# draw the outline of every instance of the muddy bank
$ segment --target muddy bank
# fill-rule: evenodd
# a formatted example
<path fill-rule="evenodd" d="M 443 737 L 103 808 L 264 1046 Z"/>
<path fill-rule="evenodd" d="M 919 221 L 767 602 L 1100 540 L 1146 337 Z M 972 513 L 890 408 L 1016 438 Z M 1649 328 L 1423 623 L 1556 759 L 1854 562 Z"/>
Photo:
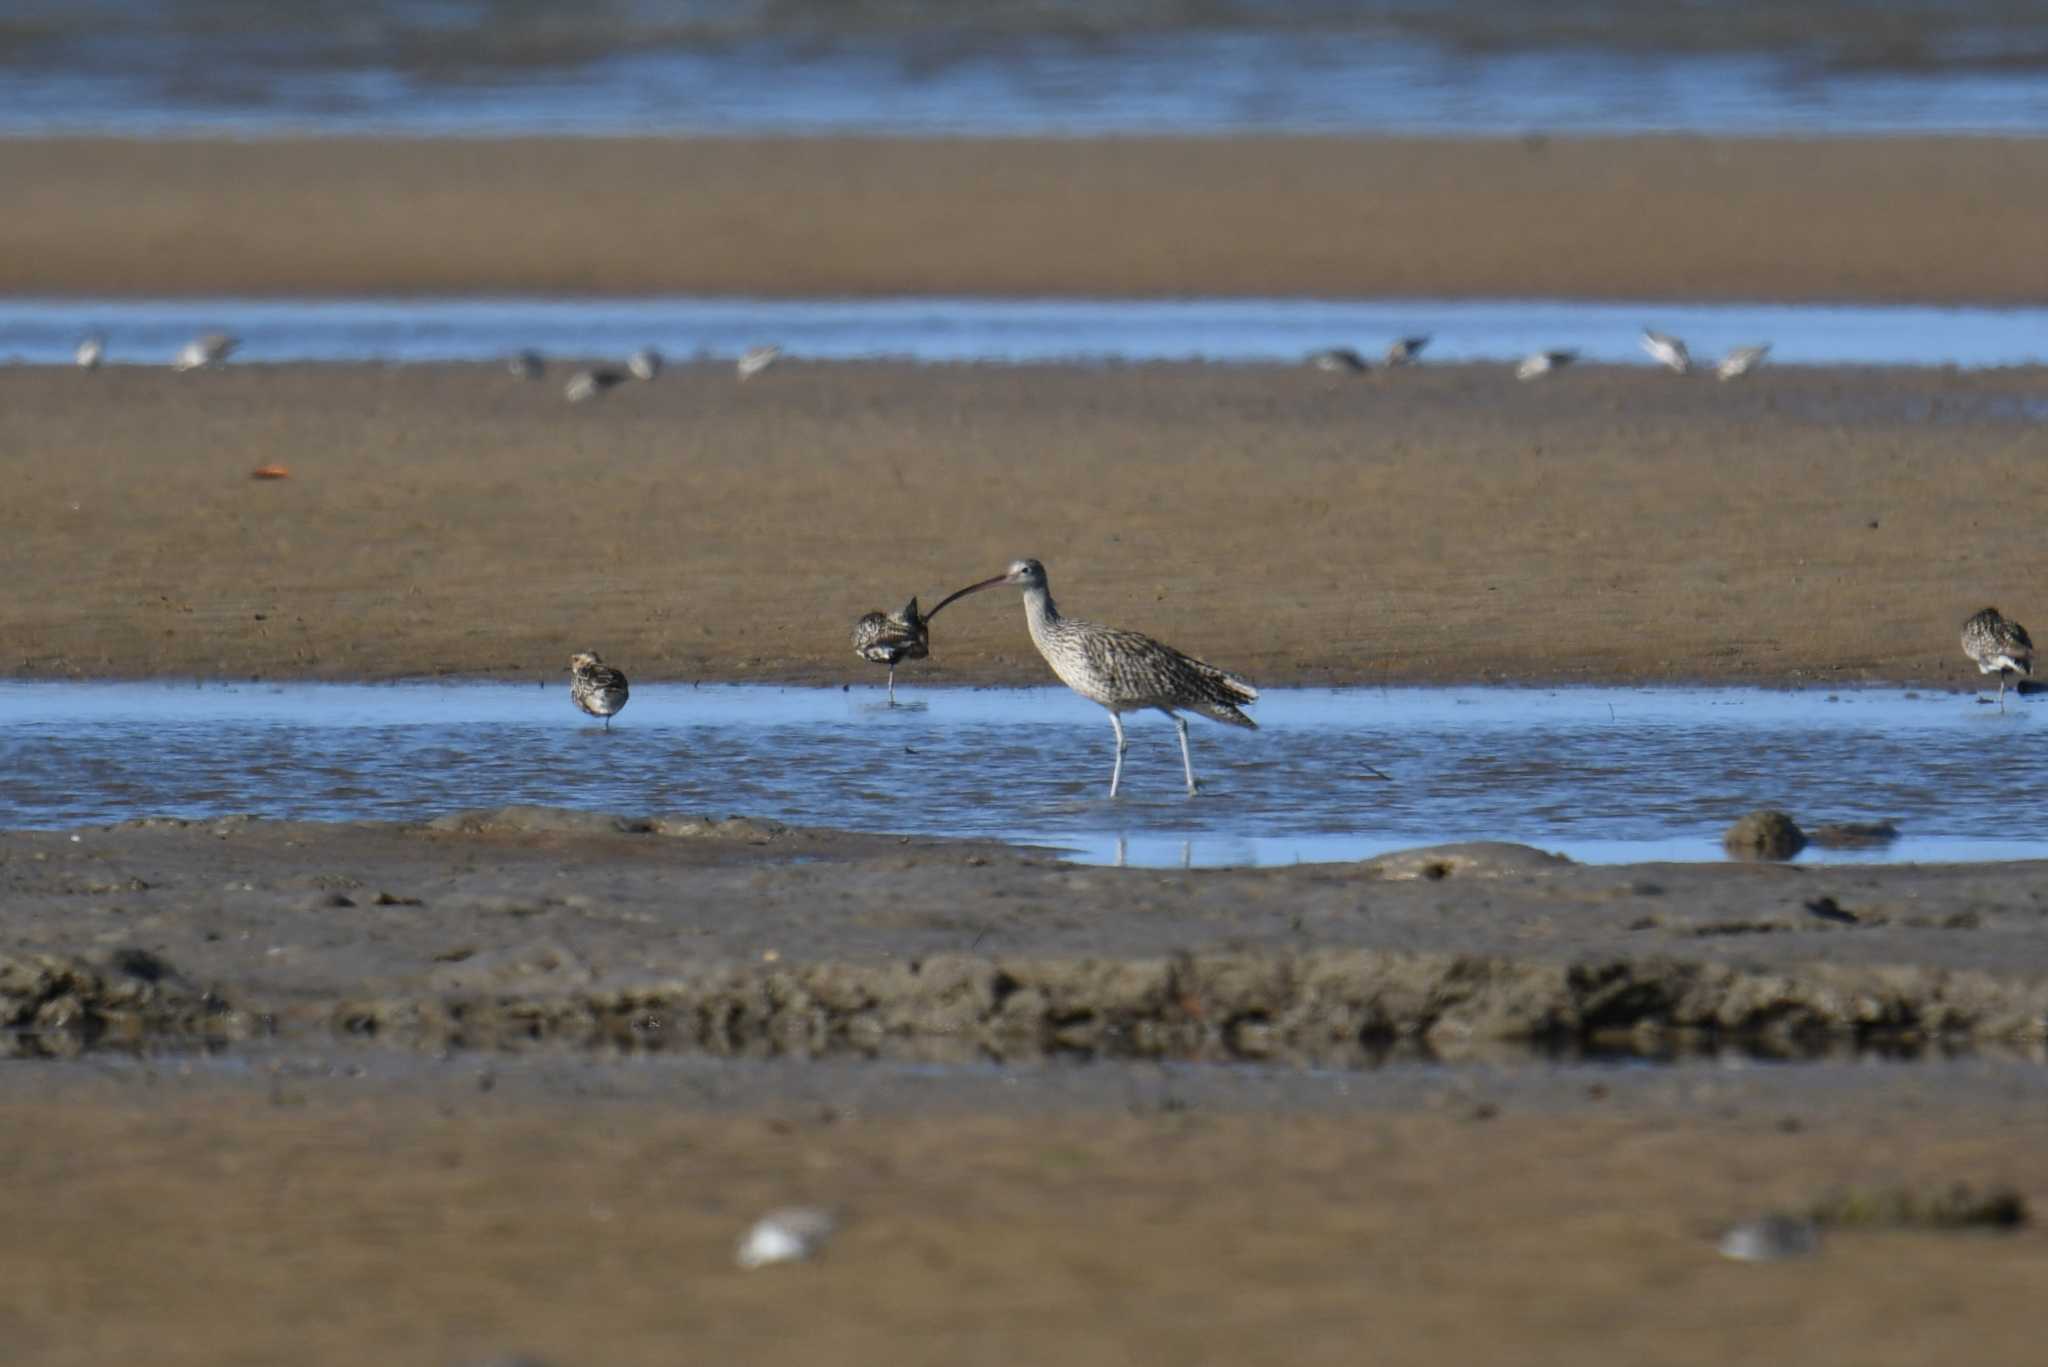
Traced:
<path fill-rule="evenodd" d="M 227 1038 L 339 1032 L 408 1045 L 502 1047 L 541 1041 L 748 1055 L 887 1054 L 962 1059 L 1050 1055 L 1361 1062 L 1396 1046 L 1447 1055 L 1499 1042 L 1651 1051 L 1728 1041 L 1786 1053 L 1854 1044 L 1912 1047 L 1948 1040 L 2034 1046 L 2048 1034 L 2048 944 L 2038 937 L 2039 865 L 1815 868 L 1747 865 L 1577 866 L 1515 846 L 1467 846 L 1343 865 L 1200 873 L 1082 868 L 995 846 L 790 830 L 769 823 L 638 820 L 518 808 L 418 825 L 150 822 L 77 832 L 0 835 L 4 931 L 16 954 L 0 984 L 11 1024 L 57 1035 L 126 1030 Z M 127 997 L 145 987 L 162 997 L 152 1017 Z"/>
<path fill-rule="evenodd" d="M 0 182 L 25 187 L 32 210 L 0 220 L 0 292 L 33 294 L 580 293 L 1552 296 L 1595 298 L 1810 299 L 2007 303 L 2048 299 L 2036 228 L 2048 211 L 2048 145 L 1990 138 L 1749 141 L 1664 137 L 1502 141 L 1302 138 L 1031 140 L 412 140 L 212 141 L 24 140 L 0 142 Z"/>
<path fill-rule="evenodd" d="M 185 376 L 154 368 L 0 370 L 0 536 L 13 549 L 11 591 L 0 604 L 0 670 L 22 677 L 176 676 L 344 679 L 454 674 L 558 679 L 570 651 L 596 648 L 636 679 L 877 681 L 846 639 L 861 611 L 940 595 L 1026 554 L 1043 559 L 1066 612 L 1148 631 L 1265 684 L 1547 680 L 1892 681 L 1974 687 L 1955 637 L 1962 618 L 1989 602 L 2039 629 L 2048 614 L 2024 556 L 2047 485 L 2039 373 L 1771 369 L 1739 385 L 1683 381 L 1642 367 L 1589 369 L 1522 386 L 1497 367 L 1431 367 L 1359 380 L 1271 367 L 992 368 L 790 364 L 741 386 L 726 366 L 685 367 L 582 408 L 492 367 L 237 367 Z M 932 659 L 904 667 L 904 682 L 1045 682 L 1012 593 L 960 603 L 936 623 Z M 252 482 L 249 471 L 275 463 L 291 478 Z"/>

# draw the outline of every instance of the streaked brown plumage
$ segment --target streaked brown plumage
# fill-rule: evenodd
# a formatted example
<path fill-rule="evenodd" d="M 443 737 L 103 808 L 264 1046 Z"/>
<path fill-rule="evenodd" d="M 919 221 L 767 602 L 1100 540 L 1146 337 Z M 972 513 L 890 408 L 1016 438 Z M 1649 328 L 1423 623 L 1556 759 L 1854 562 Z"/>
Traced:
<path fill-rule="evenodd" d="M 1398 339 L 1388 346 L 1383 363 L 1389 367 L 1397 367 L 1416 363 L 1431 339 L 1430 335 L 1417 335 Z"/>
<path fill-rule="evenodd" d="M 2002 709 L 2007 674 L 2030 675 L 2034 656 L 2034 646 L 2024 627 L 2000 613 L 1995 607 L 1987 607 L 1972 615 L 1963 625 L 1961 639 L 1962 649 L 1984 674 L 1997 673 L 2000 682 L 1998 702 Z"/>
<path fill-rule="evenodd" d="M 1002 585 L 1021 587 L 1031 640 L 1062 682 L 1081 695 L 1110 711 L 1118 745 L 1109 796 L 1117 794 L 1126 740 L 1119 716 L 1126 711 L 1157 710 L 1174 719 L 1180 743 L 1188 794 L 1197 792 L 1183 711 L 1191 711 L 1228 725 L 1256 729 L 1256 723 L 1239 709 L 1259 697 L 1256 689 L 1244 680 L 1142 634 L 1061 616 L 1050 596 L 1044 567 L 1033 558 L 1014 561 L 1004 573 L 954 592 L 933 608 L 933 616 L 957 598 Z"/>
<path fill-rule="evenodd" d="M 571 698 L 578 708 L 590 715 L 603 719 L 608 731 L 611 717 L 624 707 L 630 695 L 626 676 L 618 669 L 606 665 L 595 652 L 581 652 L 571 656 L 568 668 L 571 673 Z"/>
<path fill-rule="evenodd" d="M 896 615 L 871 610 L 856 622 L 852 636 L 854 648 L 862 658 L 889 667 L 888 695 L 890 704 L 894 706 L 893 679 L 895 666 L 902 660 L 928 658 L 928 618 L 920 613 L 917 599 L 913 596 Z"/>

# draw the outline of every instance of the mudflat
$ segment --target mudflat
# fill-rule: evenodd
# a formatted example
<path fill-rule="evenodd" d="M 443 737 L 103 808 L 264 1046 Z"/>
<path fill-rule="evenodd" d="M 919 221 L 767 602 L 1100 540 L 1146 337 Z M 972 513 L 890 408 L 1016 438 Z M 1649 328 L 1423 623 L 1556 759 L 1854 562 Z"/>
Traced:
<path fill-rule="evenodd" d="M 491 366 L 238 366 L 180 376 L 156 367 L 0 370 L 0 539 L 10 547 L 11 590 L 0 603 L 0 670 L 17 677 L 176 676 L 337 679 L 440 675 L 556 678 L 572 650 L 597 649 L 636 679 L 878 681 L 848 643 L 859 613 L 937 597 L 1029 554 L 1044 561 L 1063 611 L 1148 632 L 1263 684 L 1541 680 L 1874 681 L 1974 687 L 1956 632 L 1986 602 L 2038 627 L 2048 616 L 2029 547 L 2048 488 L 2037 371 L 1771 369 L 1732 385 L 1634 367 L 1576 369 L 1527 385 L 1495 366 L 1433 366 L 1355 379 L 1290 367 L 938 367 L 790 362 L 744 384 L 724 365 L 682 366 L 585 406 Z M 932 658 L 904 669 L 907 682 L 1048 682 L 1008 591 L 955 604 L 933 626 Z M 290 478 L 252 481 L 252 470 L 276 463 Z"/>
<path fill-rule="evenodd" d="M 16 1361 L 72 1364 L 145 1353 L 166 1363 L 673 1363 L 680 1345 L 751 1361 L 1190 1360 L 1354 1361 L 1362 1341 L 1384 1359 L 1706 1364 L 1778 1354 L 1920 1364 L 1963 1334 L 1989 1359 L 2023 1361 L 2038 1333 L 2027 1292 L 2048 1270 L 2039 1229 L 1827 1228 L 1816 1256 L 1776 1266 L 1735 1265 L 1714 1249 L 1725 1227 L 1773 1211 L 2003 1189 L 2041 1209 L 2039 868 L 1574 867 L 1517 847 L 1443 849 L 1356 865 L 1206 873 L 1071 868 L 1025 851 L 723 822 L 509 809 L 408 826 L 179 821 L 0 836 L 0 1001 L 16 1051 L 61 1054 L 90 1042 L 138 1047 L 0 1070 L 17 1252 L 0 1303 Z M 835 1210 L 842 1229 L 812 1264 L 740 1271 L 732 1249 L 754 1218 L 793 1202 Z M 1738 1057 L 1684 1062 L 1687 1039 L 1821 1052 L 1891 1043 L 1925 1061 L 1746 1068 Z M 1680 1051 L 1676 1066 L 1613 1068 L 1568 1059 L 1615 1040 Z"/>
<path fill-rule="evenodd" d="M 2048 299 L 2037 226 L 2048 216 L 2048 146 L 2037 140 L 1980 138 L 1777 140 L 1644 137 L 1512 140 L 1313 138 L 1028 140 L 1022 139 L 17 140 L 0 142 L 0 183 L 14 188 L 18 210 L 0 221 L 0 294 L 584 293 L 1544 296 L 1591 298 L 1781 299 L 2009 303 Z"/>

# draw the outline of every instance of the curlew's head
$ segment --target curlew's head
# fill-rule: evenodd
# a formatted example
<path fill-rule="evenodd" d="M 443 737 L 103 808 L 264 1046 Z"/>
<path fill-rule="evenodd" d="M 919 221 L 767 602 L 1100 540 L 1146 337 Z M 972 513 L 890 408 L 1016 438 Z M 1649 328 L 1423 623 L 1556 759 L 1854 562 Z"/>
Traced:
<path fill-rule="evenodd" d="M 573 673 L 583 673 L 601 666 L 603 662 L 596 652 L 579 652 L 571 655 L 567 669 Z"/>
<path fill-rule="evenodd" d="M 935 616 L 947 605 L 956 600 L 984 590 L 1001 586 L 1016 586 L 1029 591 L 1033 590 L 1044 591 L 1047 586 L 1046 572 L 1042 564 L 1034 558 L 1023 558 L 1012 562 L 1004 573 L 965 587 L 947 596 L 926 615 L 927 620 Z"/>

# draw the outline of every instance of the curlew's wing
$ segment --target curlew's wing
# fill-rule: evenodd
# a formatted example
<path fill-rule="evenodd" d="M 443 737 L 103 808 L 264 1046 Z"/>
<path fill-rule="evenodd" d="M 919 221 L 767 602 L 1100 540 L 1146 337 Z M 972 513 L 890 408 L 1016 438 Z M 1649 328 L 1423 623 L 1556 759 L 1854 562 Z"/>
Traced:
<path fill-rule="evenodd" d="M 1192 711 L 1226 724 L 1256 729 L 1256 724 L 1238 708 L 1257 699 L 1257 689 L 1238 677 L 1135 631 L 1089 626 L 1075 635 L 1087 665 L 1117 696 L 1150 706 L 1166 706 Z"/>

